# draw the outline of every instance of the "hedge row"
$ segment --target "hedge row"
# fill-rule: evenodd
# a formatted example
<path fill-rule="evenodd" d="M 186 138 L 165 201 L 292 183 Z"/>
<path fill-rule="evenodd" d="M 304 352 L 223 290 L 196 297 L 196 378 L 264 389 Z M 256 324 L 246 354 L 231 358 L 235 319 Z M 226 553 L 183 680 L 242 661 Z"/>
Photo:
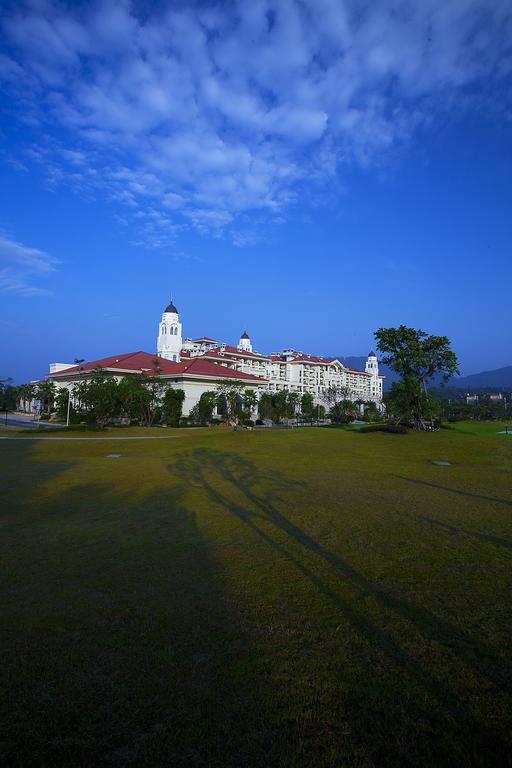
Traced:
<path fill-rule="evenodd" d="M 375 432 L 384 432 L 398 434 L 405 434 L 408 432 L 408 428 L 403 425 L 399 425 L 384 423 L 378 423 L 361 427 L 358 431 L 362 433 Z"/>

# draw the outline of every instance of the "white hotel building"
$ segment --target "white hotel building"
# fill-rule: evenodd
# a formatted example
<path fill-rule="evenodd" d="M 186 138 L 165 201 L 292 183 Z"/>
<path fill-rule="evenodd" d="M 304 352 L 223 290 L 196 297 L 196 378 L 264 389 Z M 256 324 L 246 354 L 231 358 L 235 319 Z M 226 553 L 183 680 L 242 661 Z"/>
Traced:
<path fill-rule="evenodd" d="M 181 321 L 175 305 L 171 302 L 165 309 L 159 324 L 156 355 L 142 351 L 120 354 L 80 364 L 52 363 L 47 377 L 59 387 L 72 388 L 73 384 L 88 378 L 98 367 L 119 380 L 124 376 L 143 373 L 154 376 L 156 360 L 159 368 L 158 374 L 166 384 L 185 390 L 183 413 L 186 417 L 204 392 L 215 389 L 218 384 L 231 380 L 242 381 L 259 396 L 264 392 L 276 392 L 282 390 L 313 395 L 315 404 L 325 404 L 326 388 L 335 387 L 346 391 L 350 399 L 376 403 L 380 407 L 382 402 L 383 378 L 379 373 L 377 357 L 371 351 L 363 371 L 346 366 L 337 359 L 319 357 L 289 349 L 267 355 L 254 351 L 248 334 L 244 331 L 236 347 L 205 337 L 195 339 L 183 338 Z"/>
<path fill-rule="evenodd" d="M 364 371 L 348 367 L 336 359 L 311 355 L 288 348 L 279 353 L 267 355 L 254 351 L 249 335 L 244 331 L 235 347 L 206 336 L 195 339 L 188 338 L 182 339 L 182 326 L 177 309 L 171 301 L 163 312 L 157 340 L 157 355 L 176 362 L 198 357 L 203 360 L 228 367 L 234 372 L 233 379 L 237 376 L 236 372 L 260 377 L 266 381 L 265 391 L 275 392 L 284 389 L 291 392 L 312 393 L 316 402 L 321 403 L 326 389 L 332 386 L 348 390 L 351 399 L 382 404 L 383 376 L 379 374 L 377 357 L 374 352 L 369 352 Z"/>

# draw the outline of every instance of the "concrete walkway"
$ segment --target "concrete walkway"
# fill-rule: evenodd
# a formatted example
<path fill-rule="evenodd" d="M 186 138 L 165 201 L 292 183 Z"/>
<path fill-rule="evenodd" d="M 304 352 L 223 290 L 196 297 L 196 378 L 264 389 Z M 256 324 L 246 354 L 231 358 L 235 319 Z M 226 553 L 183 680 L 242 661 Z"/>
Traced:
<path fill-rule="evenodd" d="M 54 442 L 57 441 L 97 441 L 120 440 L 126 441 L 129 440 L 150 440 L 173 439 L 177 439 L 185 435 L 166 435 L 164 436 L 119 436 L 97 437 L 66 437 L 62 436 L 48 437 L 37 436 L 39 437 L 25 436 L 0 436 L 0 440 L 22 440 L 37 441 L 46 440 Z"/>

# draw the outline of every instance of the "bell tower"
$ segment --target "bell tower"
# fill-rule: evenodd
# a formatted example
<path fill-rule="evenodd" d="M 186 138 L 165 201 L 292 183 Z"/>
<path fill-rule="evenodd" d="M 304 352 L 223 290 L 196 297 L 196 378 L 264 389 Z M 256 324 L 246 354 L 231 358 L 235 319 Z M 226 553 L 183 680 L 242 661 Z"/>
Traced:
<path fill-rule="evenodd" d="M 245 329 L 239 340 L 238 347 L 239 350 L 247 352 L 252 352 L 252 346 L 250 338 L 246 330 Z"/>
<path fill-rule="evenodd" d="M 365 372 L 371 374 L 371 393 L 372 399 L 381 400 L 382 396 L 382 380 L 379 376 L 379 369 L 377 357 L 374 351 L 371 351 L 368 356 L 365 366 Z"/>
<path fill-rule="evenodd" d="M 171 299 L 170 302 L 163 312 L 161 321 L 159 325 L 159 332 L 157 342 L 157 355 L 173 362 L 180 362 L 182 346 L 182 325 L 179 319 L 178 311 Z"/>

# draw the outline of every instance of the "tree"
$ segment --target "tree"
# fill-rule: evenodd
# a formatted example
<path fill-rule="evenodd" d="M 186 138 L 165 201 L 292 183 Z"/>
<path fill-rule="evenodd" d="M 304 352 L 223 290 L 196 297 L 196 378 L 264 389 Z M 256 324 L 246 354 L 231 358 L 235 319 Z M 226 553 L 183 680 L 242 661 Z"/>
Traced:
<path fill-rule="evenodd" d="M 63 387 L 58 389 L 55 399 L 55 407 L 58 419 L 64 422 L 67 420 L 68 412 L 68 403 L 69 405 L 69 419 L 70 423 L 78 423 L 80 420 L 82 415 L 74 399 L 74 388 L 67 389 Z"/>
<path fill-rule="evenodd" d="M 300 395 L 298 392 L 288 393 L 287 402 L 287 411 L 286 415 L 290 418 L 294 418 L 296 415 L 299 407 Z"/>
<path fill-rule="evenodd" d="M 208 423 L 212 418 L 214 409 L 217 402 L 217 393 L 214 391 L 207 391 L 202 393 L 197 404 L 197 411 L 194 415 L 199 423 L 204 424 Z"/>
<path fill-rule="evenodd" d="M 50 381 L 42 381 L 37 384 L 35 390 L 35 398 L 41 402 L 41 411 L 44 412 L 49 413 L 53 410 L 56 393 L 56 388 L 54 383 Z"/>
<path fill-rule="evenodd" d="M 363 407 L 364 409 L 364 415 L 367 420 L 372 421 L 380 420 L 381 416 L 379 410 L 375 402 L 371 401 L 365 402 Z"/>
<path fill-rule="evenodd" d="M 118 392 L 118 385 L 116 379 L 108 376 L 101 368 L 94 370 L 90 381 L 83 381 L 75 385 L 74 393 L 88 421 L 95 423 L 97 427 L 102 428 L 121 411 L 121 404 Z"/>
<path fill-rule="evenodd" d="M 161 380 L 161 364 L 159 358 L 154 358 L 152 362 L 153 366 L 153 371 L 152 375 L 143 372 L 140 376 L 140 381 L 148 394 L 142 399 L 141 406 L 142 414 L 141 419 L 141 423 L 146 426 L 151 426 L 157 418 L 161 405 L 162 398 L 170 384 Z"/>
<path fill-rule="evenodd" d="M 273 419 L 274 415 L 274 412 L 272 396 L 269 392 L 265 392 L 261 394 L 258 404 L 258 412 L 261 419 Z"/>
<path fill-rule="evenodd" d="M 12 383 L 12 379 L 10 378 L 0 380 L 0 409 L 9 411 L 16 409 L 17 395 L 17 388 Z"/>
<path fill-rule="evenodd" d="M 118 395 L 120 402 L 120 410 L 132 419 L 138 419 L 142 425 L 150 427 L 159 418 L 163 394 L 169 385 L 160 378 L 161 366 L 159 361 L 157 357 L 153 361 L 153 373 L 144 372 L 137 375 L 125 376 L 118 385 Z"/>
<path fill-rule="evenodd" d="M 349 399 L 350 393 L 349 388 L 334 384 L 325 388 L 321 396 L 321 398 L 329 409 L 331 409 L 343 400 Z"/>
<path fill-rule="evenodd" d="M 246 418 L 251 419 L 256 408 L 258 404 L 258 400 L 256 392 L 252 389 L 246 389 L 243 398 L 243 410 L 244 408 Z"/>
<path fill-rule="evenodd" d="M 281 422 L 284 418 L 293 418 L 297 412 L 301 398 L 300 394 L 295 392 L 291 393 L 286 390 L 282 390 L 275 393 L 266 392 L 261 395 L 258 404 L 258 409 L 260 418 L 265 419 L 271 419 L 277 423 Z"/>
<path fill-rule="evenodd" d="M 357 406 L 352 400 L 346 399 L 342 399 L 337 402 L 330 408 L 329 415 L 333 422 L 339 424 L 347 424 L 354 420 L 357 416 Z"/>
<path fill-rule="evenodd" d="M 272 402 L 273 406 L 274 420 L 279 424 L 283 418 L 287 416 L 289 411 L 288 394 L 287 390 L 281 390 L 273 395 Z"/>
<path fill-rule="evenodd" d="M 126 414 L 130 419 L 138 419 L 143 426 L 151 426 L 155 421 L 159 413 L 161 406 L 162 392 L 166 386 L 157 376 L 149 376 L 145 374 L 140 374 L 133 376 L 125 376 L 119 383 L 117 392 L 122 412 Z"/>
<path fill-rule="evenodd" d="M 420 329 L 415 329 L 401 325 L 397 328 L 381 328 L 374 332 L 378 350 L 383 354 L 382 361 L 400 375 L 401 380 L 393 384 L 389 400 L 391 409 L 398 421 L 411 421 L 416 429 L 425 428 L 425 420 L 432 417 L 432 399 L 429 395 L 427 385 L 434 376 L 440 377 L 444 384 L 454 375 L 458 373 L 458 360 L 452 349 L 448 337 L 431 335 Z"/>
<path fill-rule="evenodd" d="M 217 400 L 218 406 L 229 424 L 235 427 L 244 418 L 243 405 L 244 383 L 240 381 L 224 382 L 217 387 Z"/>
<path fill-rule="evenodd" d="M 301 400 L 301 413 L 311 419 L 313 413 L 314 405 L 314 399 L 312 393 L 303 393 Z"/>
<path fill-rule="evenodd" d="M 165 390 L 162 402 L 162 418 L 165 423 L 172 426 L 178 426 L 182 414 L 183 404 L 185 398 L 185 394 L 184 390 L 170 387 Z"/>
<path fill-rule="evenodd" d="M 330 419 L 335 423 L 348 423 L 356 417 L 357 413 L 357 408 L 354 403 L 350 398 L 350 388 L 339 385 L 331 385 L 326 387 L 321 397 L 328 407 Z"/>
<path fill-rule="evenodd" d="M 34 384 L 29 383 L 19 385 L 16 389 L 16 405 L 20 410 L 27 411 L 27 406 L 34 398 L 36 389 Z"/>

